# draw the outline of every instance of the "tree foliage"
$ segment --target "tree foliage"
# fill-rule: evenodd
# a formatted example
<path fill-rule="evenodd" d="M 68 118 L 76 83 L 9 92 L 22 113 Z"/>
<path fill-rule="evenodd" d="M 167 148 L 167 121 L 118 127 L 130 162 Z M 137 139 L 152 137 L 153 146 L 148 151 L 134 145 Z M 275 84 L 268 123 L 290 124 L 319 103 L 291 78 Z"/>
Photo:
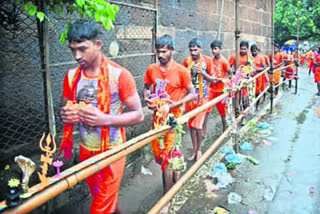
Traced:
<path fill-rule="evenodd" d="M 320 34 L 320 1 L 312 0 L 290 0 L 292 1 L 284 0 L 276 0 L 274 15 L 274 30 L 275 40 L 282 45 L 288 40 L 295 39 L 297 38 L 297 21 L 299 18 L 299 40 L 307 40 L 311 41 L 315 40 L 319 40 Z"/>
<path fill-rule="evenodd" d="M 49 18 L 41 9 L 39 2 L 45 2 L 48 8 L 48 10 L 57 14 L 62 17 L 65 11 L 69 14 L 76 13 L 82 18 L 86 17 L 87 18 L 95 20 L 97 22 L 101 22 L 105 29 L 108 30 L 113 27 L 113 21 L 115 20 L 115 16 L 119 9 L 117 5 L 110 3 L 104 0 L 39 0 L 41 1 L 33 0 L 13 0 L 17 3 L 24 3 L 24 8 L 28 13 L 29 15 L 33 16 L 35 15 L 41 23 L 45 19 L 50 20 Z M 64 30 L 60 34 L 59 42 L 62 43 L 65 41 L 70 24 L 71 21 L 69 20 Z"/>

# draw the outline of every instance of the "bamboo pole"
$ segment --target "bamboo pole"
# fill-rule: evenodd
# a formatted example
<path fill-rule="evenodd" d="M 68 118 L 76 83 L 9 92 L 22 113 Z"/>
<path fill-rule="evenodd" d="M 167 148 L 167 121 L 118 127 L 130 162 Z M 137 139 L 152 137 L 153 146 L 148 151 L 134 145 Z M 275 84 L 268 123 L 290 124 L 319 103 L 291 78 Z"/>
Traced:
<path fill-rule="evenodd" d="M 22 204 L 18 206 L 4 211 L 5 214 L 10 213 L 18 214 L 22 213 L 26 213 L 39 206 L 45 202 L 59 194 L 65 190 L 75 185 L 89 176 L 95 173 L 109 165 L 111 163 L 129 154 L 143 146 L 147 144 L 153 139 L 163 134 L 162 131 L 166 130 L 171 127 L 166 126 L 161 131 L 154 135 L 150 136 L 131 146 L 124 149 L 116 154 L 104 159 L 98 160 L 93 164 L 86 167 L 51 185 L 42 191 L 36 194 L 22 203 Z M 90 159 L 97 158 L 97 156 L 95 156 Z"/>
<path fill-rule="evenodd" d="M 162 135 L 170 129 L 171 127 L 167 125 L 156 130 L 151 130 L 130 140 L 119 146 L 111 150 L 106 151 L 88 159 L 64 171 L 76 171 L 75 173 L 71 174 L 51 185 L 46 188 L 25 201 L 21 205 L 7 210 L 3 213 L 24 213 L 28 212 L 44 203 L 62 192 L 67 189 L 75 185 L 80 181 L 84 179 L 107 166 L 111 163 L 135 151 L 143 146 L 147 144 L 152 140 Z M 226 98 L 227 94 L 222 94 L 199 107 L 193 110 L 178 118 L 178 123 L 185 123 L 188 119 L 193 117 L 200 112 L 214 105 L 223 99 Z M 221 142 L 224 137 L 230 130 L 228 127 L 228 132 L 224 132 L 217 140 L 221 139 Z M 267 68 L 266 70 L 262 72 L 249 81 L 252 81 L 260 75 L 267 72 Z M 244 115 L 240 115 L 239 118 L 245 117 Z M 265 90 L 260 96 L 267 91 Z"/>
<path fill-rule="evenodd" d="M 160 129 L 152 130 L 128 141 L 116 148 L 111 150 L 106 151 L 88 159 L 64 171 L 71 171 L 77 169 L 76 172 L 64 178 L 49 186 L 45 189 L 28 199 L 18 206 L 7 210 L 3 213 L 26 213 L 39 206 L 45 202 L 59 194 L 65 190 L 72 187 L 80 181 L 109 165 L 111 163 L 129 154 L 147 144 L 152 140 L 162 135 L 172 127 L 168 126 L 161 127 Z M 218 102 L 226 97 L 228 95 L 222 94 L 216 98 L 193 110 L 182 116 L 177 119 L 179 123 L 183 123 L 200 112 L 214 105 Z"/>
<path fill-rule="evenodd" d="M 207 159 L 216 149 L 221 144 L 225 137 L 227 137 L 227 136 L 231 129 L 231 127 L 228 127 L 219 137 L 206 151 L 200 158 L 200 159 L 195 162 L 183 175 L 170 189 L 148 212 L 148 214 L 152 214 L 157 213 L 161 210 L 162 207 L 166 205 L 169 201 L 179 190 L 187 181 L 200 167 Z"/>
<path fill-rule="evenodd" d="M 227 136 L 231 129 L 231 127 L 228 127 L 219 137 L 206 151 L 200 158 L 200 159 L 193 164 L 188 171 L 183 174 L 183 175 L 170 189 L 148 212 L 148 214 L 158 213 L 174 196 L 179 190 L 188 180 L 200 167 L 208 158 L 215 150 Z M 256 98 L 253 100 L 252 105 L 246 108 L 242 114 L 241 113 L 237 119 L 236 120 L 238 124 L 249 110 L 250 108 L 254 107 L 254 105 L 268 90 L 270 86 L 267 86 L 263 92 Z"/>

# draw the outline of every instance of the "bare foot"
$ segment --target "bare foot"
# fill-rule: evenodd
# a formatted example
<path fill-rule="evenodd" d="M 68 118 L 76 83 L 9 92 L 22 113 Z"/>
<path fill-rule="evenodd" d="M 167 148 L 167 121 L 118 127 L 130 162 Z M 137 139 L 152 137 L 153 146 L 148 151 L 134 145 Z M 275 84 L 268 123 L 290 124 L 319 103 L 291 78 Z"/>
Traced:
<path fill-rule="evenodd" d="M 192 161 L 195 159 L 196 155 L 194 152 L 190 157 L 187 158 L 187 160 Z"/>
<path fill-rule="evenodd" d="M 169 202 L 168 204 L 167 204 L 160 210 L 158 214 L 167 214 L 169 210 L 170 204 Z"/>
<path fill-rule="evenodd" d="M 202 155 L 202 153 L 203 152 L 199 151 L 198 150 L 196 160 L 199 160 Z"/>

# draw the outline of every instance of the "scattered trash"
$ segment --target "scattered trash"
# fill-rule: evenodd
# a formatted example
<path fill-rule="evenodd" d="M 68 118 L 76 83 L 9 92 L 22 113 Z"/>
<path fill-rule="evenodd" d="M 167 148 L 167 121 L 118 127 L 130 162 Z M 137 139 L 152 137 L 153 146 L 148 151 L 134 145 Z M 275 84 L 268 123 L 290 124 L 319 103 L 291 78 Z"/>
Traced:
<path fill-rule="evenodd" d="M 237 167 L 236 166 L 235 164 L 231 162 L 227 162 L 226 164 L 226 168 L 229 169 L 233 170 Z"/>
<path fill-rule="evenodd" d="M 319 117 L 320 117 L 320 107 L 317 107 L 316 112 Z"/>
<path fill-rule="evenodd" d="M 246 213 L 249 214 L 259 214 L 254 210 L 250 210 Z"/>
<path fill-rule="evenodd" d="M 146 168 L 142 165 L 141 168 L 141 173 L 145 175 L 152 175 L 152 173 L 150 169 Z"/>
<path fill-rule="evenodd" d="M 285 175 L 288 177 L 293 175 L 297 173 L 295 172 L 297 171 L 294 170 L 287 172 Z"/>
<path fill-rule="evenodd" d="M 225 160 L 228 162 L 231 162 L 235 164 L 239 164 L 242 163 L 243 159 L 243 158 L 238 155 L 234 153 L 235 154 L 229 154 L 225 156 Z"/>
<path fill-rule="evenodd" d="M 220 150 L 221 153 L 230 154 L 230 153 L 234 153 L 234 151 L 232 147 L 230 146 L 225 146 L 227 145 L 223 146 Z"/>
<path fill-rule="evenodd" d="M 258 163 L 260 162 L 251 156 L 247 156 L 247 158 L 246 156 L 247 160 L 256 165 L 260 164 Z"/>
<path fill-rule="evenodd" d="M 241 154 L 238 154 L 240 157 L 245 158 L 252 163 L 256 165 L 260 164 L 259 163 L 259 161 L 254 158 L 254 157 Z"/>
<path fill-rule="evenodd" d="M 207 192 L 210 192 L 215 191 L 219 189 L 219 186 L 218 186 L 214 184 L 213 184 L 211 180 L 206 179 L 205 181 L 204 179 L 204 181 L 206 188 Z"/>
<path fill-rule="evenodd" d="M 231 204 L 237 204 L 241 202 L 242 201 L 242 197 L 238 194 L 234 192 L 230 192 L 227 197 L 228 197 L 228 203 Z"/>
<path fill-rule="evenodd" d="M 271 126 L 267 123 L 260 123 L 256 125 L 258 128 L 263 129 L 267 129 Z"/>
<path fill-rule="evenodd" d="M 233 180 L 232 176 L 228 173 L 221 173 L 220 176 L 217 177 L 218 182 L 217 185 L 220 188 L 225 188 L 230 184 L 234 181 Z"/>
<path fill-rule="evenodd" d="M 268 136 L 272 135 L 272 130 L 268 129 L 260 129 L 259 134 L 260 137 L 270 137 Z"/>
<path fill-rule="evenodd" d="M 257 124 L 253 121 L 248 121 L 247 124 L 249 126 L 255 126 Z"/>
<path fill-rule="evenodd" d="M 10 165 L 8 163 L 6 166 L 5 164 L 4 170 L 9 170 L 10 169 Z"/>
<path fill-rule="evenodd" d="M 313 197 L 314 195 L 314 187 L 312 185 L 309 189 L 309 193 L 310 197 Z"/>
<path fill-rule="evenodd" d="M 243 151 L 252 151 L 252 146 L 249 142 L 245 141 L 240 145 L 240 149 Z"/>
<path fill-rule="evenodd" d="M 217 167 L 213 167 L 213 169 L 208 174 L 211 178 L 215 178 L 217 179 L 217 183 L 216 186 L 218 186 L 220 188 L 224 188 L 228 186 L 229 184 L 233 182 L 233 179 L 230 174 L 226 172 L 227 170 L 224 164 L 222 163 L 223 165 L 218 164 Z"/>
<path fill-rule="evenodd" d="M 217 164 L 216 162 L 212 168 L 211 172 L 214 173 L 223 173 L 227 172 L 227 169 L 224 163 L 218 162 Z"/>
<path fill-rule="evenodd" d="M 229 214 L 229 210 L 226 209 L 221 207 L 215 207 L 213 211 L 214 213 L 215 214 Z"/>
<path fill-rule="evenodd" d="M 273 145 L 272 144 L 270 141 L 264 140 L 262 141 L 264 145 L 269 146 Z"/>

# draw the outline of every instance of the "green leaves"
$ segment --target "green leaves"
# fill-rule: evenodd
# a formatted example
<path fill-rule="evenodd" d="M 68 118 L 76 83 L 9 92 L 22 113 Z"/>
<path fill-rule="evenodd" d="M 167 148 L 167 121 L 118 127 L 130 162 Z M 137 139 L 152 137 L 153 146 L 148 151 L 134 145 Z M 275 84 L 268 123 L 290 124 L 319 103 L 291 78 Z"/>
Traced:
<path fill-rule="evenodd" d="M 37 11 L 37 6 L 36 6 L 31 2 L 30 1 L 28 2 L 25 4 L 24 3 L 24 8 L 28 13 L 29 15 L 33 16 Z"/>
<path fill-rule="evenodd" d="M 100 22 L 107 31 L 114 27 L 113 22 L 115 19 L 115 17 L 119 10 L 118 6 L 114 4 L 110 4 L 110 3 L 104 0 L 40 0 L 45 2 L 48 6 L 48 10 L 53 12 L 57 14 L 61 17 L 63 17 L 63 8 L 66 8 L 68 13 L 72 14 L 73 12 L 77 12 L 82 19 L 86 17 L 90 19 L 94 19 L 96 22 Z M 25 0 L 12 0 L 18 3 L 23 3 L 24 10 L 27 11 L 30 16 L 36 15 L 40 22 L 43 22 L 44 19 L 50 20 L 44 13 L 43 11 L 39 11 L 39 9 L 37 5 L 33 3 L 35 1 Z M 70 19 L 66 27 L 60 35 L 59 40 L 60 43 L 63 43 L 67 37 L 67 33 L 69 29 L 70 23 Z"/>
<path fill-rule="evenodd" d="M 319 37 L 320 23 L 320 16 L 319 11 L 320 5 L 319 1 L 307 0 L 294 0 L 290 1 L 284 0 L 277 0 L 275 7 L 274 19 L 275 35 L 276 40 L 281 44 L 288 40 L 292 39 L 296 39 L 297 33 L 297 24 L 299 18 L 299 37 L 303 40 L 314 39 Z"/>
<path fill-rule="evenodd" d="M 37 16 L 36 14 L 37 17 L 40 21 L 41 23 L 44 19 L 45 15 L 43 12 L 37 12 Z"/>
<path fill-rule="evenodd" d="M 60 33 L 59 42 L 61 45 L 65 40 L 66 38 L 67 40 L 67 34 L 69 30 L 71 23 L 72 22 L 68 21 L 66 26 L 64 30 L 62 30 L 64 31 Z"/>

